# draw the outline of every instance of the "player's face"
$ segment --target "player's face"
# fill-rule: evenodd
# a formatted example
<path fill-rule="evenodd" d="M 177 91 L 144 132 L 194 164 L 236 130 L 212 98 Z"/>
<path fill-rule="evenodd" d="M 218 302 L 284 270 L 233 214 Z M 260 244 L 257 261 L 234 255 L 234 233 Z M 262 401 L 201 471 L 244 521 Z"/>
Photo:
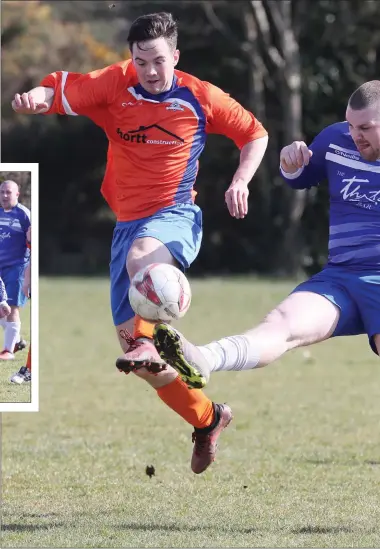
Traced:
<path fill-rule="evenodd" d="M 140 42 L 133 44 L 132 58 L 137 74 L 139 82 L 147 92 L 157 94 L 169 90 L 173 81 L 174 70 L 179 58 L 179 50 L 173 51 L 164 37 L 156 39 Z"/>
<path fill-rule="evenodd" d="M 12 208 L 17 205 L 19 193 L 17 187 L 15 184 L 3 182 L 0 186 L 0 200 L 1 206 L 5 209 Z"/>
<path fill-rule="evenodd" d="M 353 110 L 348 107 L 346 113 L 346 120 L 348 121 L 351 135 L 359 152 L 364 159 L 368 161 L 375 161 L 380 159 L 380 113 L 378 109 L 373 108 L 369 108 L 358 110 Z"/>

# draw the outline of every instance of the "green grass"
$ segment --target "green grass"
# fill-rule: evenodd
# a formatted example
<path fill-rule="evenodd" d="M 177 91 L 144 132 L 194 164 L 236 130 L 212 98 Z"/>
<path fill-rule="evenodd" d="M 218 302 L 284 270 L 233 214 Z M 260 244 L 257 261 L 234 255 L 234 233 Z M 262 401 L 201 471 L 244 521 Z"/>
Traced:
<path fill-rule="evenodd" d="M 10 377 L 22 367 L 26 364 L 28 350 L 28 346 L 25 350 L 17 352 L 15 355 L 15 359 L 10 361 L 0 361 L 0 403 L 26 403 L 31 402 L 31 386 L 29 382 L 21 385 L 10 383 Z M 25 307 L 20 310 L 21 320 L 21 335 L 29 344 L 30 340 L 30 302 Z M 3 348 L 3 330 L 0 330 L 1 336 L 0 347 Z"/>
<path fill-rule="evenodd" d="M 206 392 L 215 400 L 231 404 L 235 420 L 222 436 L 217 462 L 201 476 L 190 472 L 191 428 L 168 409 L 142 380 L 120 374 L 113 365 L 119 352 L 109 313 L 107 280 L 41 280 L 40 294 L 40 413 L 3 414 L 3 547 L 380 547 L 380 407 L 379 360 L 369 349 L 366 338 L 336 339 L 309 349 L 292 352 L 273 366 L 251 372 L 214 374 Z M 209 280 L 193 282 L 194 304 L 180 326 L 198 342 L 241 331 L 257 321 L 292 288 L 292 284 L 241 279 L 236 281 Z M 153 464 L 157 476 L 146 477 L 145 466 Z"/>

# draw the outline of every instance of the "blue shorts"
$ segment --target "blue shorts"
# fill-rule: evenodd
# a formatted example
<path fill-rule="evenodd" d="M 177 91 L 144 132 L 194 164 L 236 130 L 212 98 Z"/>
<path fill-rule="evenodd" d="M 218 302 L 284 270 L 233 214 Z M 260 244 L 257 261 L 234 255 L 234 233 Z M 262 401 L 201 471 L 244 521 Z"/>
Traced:
<path fill-rule="evenodd" d="M 180 266 L 184 270 L 188 268 L 198 255 L 202 238 L 202 213 L 199 207 L 193 204 L 178 204 L 160 210 L 150 217 L 127 222 L 118 222 L 114 230 L 111 252 L 110 272 L 111 286 L 111 307 L 113 319 L 115 326 L 119 325 L 133 317 L 134 313 L 129 302 L 128 294 L 130 282 L 126 267 L 126 261 L 129 250 L 136 239 L 144 237 L 152 237 L 162 242 L 169 250 Z"/>
<path fill-rule="evenodd" d="M 295 288 L 293 292 L 309 291 L 323 296 L 340 308 L 341 315 L 332 337 L 352 335 L 367 334 L 373 351 L 378 355 L 374 342 L 373 336 L 380 333 L 380 269 L 372 272 L 354 271 L 338 267 L 328 266 L 319 273 L 315 275 Z"/>
<path fill-rule="evenodd" d="M 0 275 L 3 280 L 8 298 L 7 301 L 10 306 L 14 306 L 23 307 L 27 302 L 27 298 L 24 294 L 22 290 L 23 283 L 24 279 L 24 273 L 26 264 L 19 265 L 0 268 Z"/>

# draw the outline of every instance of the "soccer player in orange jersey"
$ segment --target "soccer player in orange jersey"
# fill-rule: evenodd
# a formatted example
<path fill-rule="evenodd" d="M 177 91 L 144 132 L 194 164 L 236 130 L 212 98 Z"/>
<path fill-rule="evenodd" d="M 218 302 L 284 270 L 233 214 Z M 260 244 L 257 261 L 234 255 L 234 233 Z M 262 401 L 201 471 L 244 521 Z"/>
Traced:
<path fill-rule="evenodd" d="M 215 458 L 217 438 L 233 417 L 228 406 L 215 404 L 199 390 L 189 390 L 174 370 L 161 360 L 152 341 L 154 325 L 134 315 L 128 300 L 129 282 L 136 272 L 150 263 L 168 263 L 187 269 L 198 255 L 202 236 L 202 212 L 194 202 L 194 185 L 198 169 L 198 160 L 204 148 L 207 134 L 222 134 L 233 140 L 240 151 L 240 162 L 225 196 L 228 211 L 239 220 L 247 215 L 248 185 L 260 164 L 267 146 L 267 132 L 255 117 L 227 94 L 213 85 L 175 68 L 179 59 L 177 44 L 177 25 L 170 13 L 156 13 L 140 17 L 131 25 L 128 38 L 132 59 L 86 74 L 59 71 L 44 77 L 40 86 L 26 93 L 15 95 L 12 106 L 16 112 L 28 114 L 86 115 L 104 130 L 109 140 L 107 167 L 101 191 L 117 217 L 111 252 L 111 305 L 114 323 L 124 355 L 117 360 L 117 367 L 126 373 L 133 371 L 151 385 L 162 400 L 195 428 L 192 468 L 196 474 L 205 470 Z"/>

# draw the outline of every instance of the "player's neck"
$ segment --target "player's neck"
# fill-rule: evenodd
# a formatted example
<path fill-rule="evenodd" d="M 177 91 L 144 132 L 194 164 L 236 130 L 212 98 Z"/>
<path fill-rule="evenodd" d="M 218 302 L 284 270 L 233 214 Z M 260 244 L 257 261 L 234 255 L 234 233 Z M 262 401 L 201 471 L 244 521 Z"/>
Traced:
<path fill-rule="evenodd" d="M 15 204 L 15 205 L 8 207 L 3 207 L 4 212 L 6 212 L 6 213 L 11 211 L 16 207 L 18 203 Z"/>

